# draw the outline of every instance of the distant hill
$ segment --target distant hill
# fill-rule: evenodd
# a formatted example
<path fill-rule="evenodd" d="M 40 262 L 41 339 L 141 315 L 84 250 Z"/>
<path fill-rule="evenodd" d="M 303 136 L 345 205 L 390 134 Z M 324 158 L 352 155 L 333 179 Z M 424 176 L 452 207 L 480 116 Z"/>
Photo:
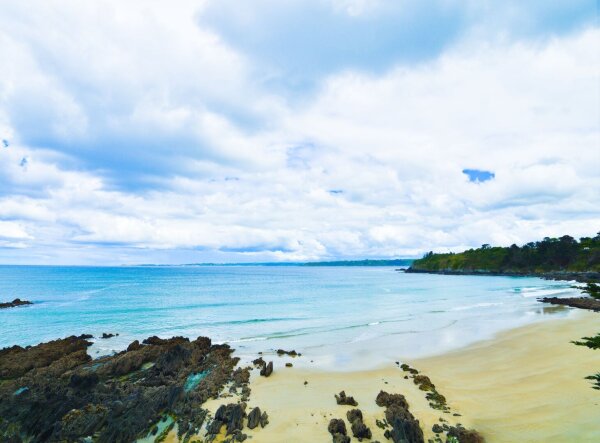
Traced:
<path fill-rule="evenodd" d="M 303 263 L 304 266 L 409 266 L 413 263 L 413 259 L 386 259 L 379 260 L 368 259 L 364 260 L 335 261 L 310 262 Z"/>
<path fill-rule="evenodd" d="M 533 242 L 520 246 L 514 244 L 509 247 L 493 247 L 486 244 L 477 249 L 472 249 L 459 253 L 439 253 L 428 252 L 424 257 L 413 262 L 408 272 L 458 273 L 471 274 L 489 273 L 498 274 L 529 274 L 533 275 L 552 273 L 600 274 L 600 233 L 594 237 L 584 237 L 577 240 L 570 236 L 566 235 L 559 238 L 545 238 L 541 241 Z"/>

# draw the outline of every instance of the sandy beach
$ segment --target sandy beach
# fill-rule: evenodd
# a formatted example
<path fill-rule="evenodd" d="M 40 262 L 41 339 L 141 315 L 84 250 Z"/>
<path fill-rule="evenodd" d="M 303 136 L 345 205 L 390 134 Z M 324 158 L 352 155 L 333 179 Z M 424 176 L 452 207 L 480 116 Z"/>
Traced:
<path fill-rule="evenodd" d="M 405 362 L 431 378 L 438 391 L 445 396 L 451 409 L 450 413 L 431 409 L 424 394 L 395 362 L 376 370 L 351 372 L 315 371 L 285 367 L 286 362 L 295 362 L 294 358 L 272 356 L 275 366 L 275 372 L 268 378 L 258 376 L 258 371 L 252 371 L 250 407 L 258 406 L 269 413 L 269 424 L 265 429 L 258 428 L 248 432 L 255 442 L 282 442 L 331 441 L 327 426 L 331 418 L 345 418 L 351 406 L 337 406 L 334 395 L 342 390 L 355 397 L 375 440 L 387 441 L 374 421 L 384 419 L 384 410 L 374 403 L 379 390 L 406 395 L 410 410 L 421 423 L 426 439 L 435 437 L 431 427 L 442 419 L 453 425 L 458 423 L 477 430 L 490 442 L 541 441 L 564 442 L 587 442 L 600 441 L 600 395 L 584 377 L 600 371 L 600 352 L 574 345 L 569 341 L 598 333 L 600 326 L 600 317 L 596 314 L 578 311 L 571 318 L 551 320 L 501 333 L 494 340 L 483 341 L 464 349 L 431 358 Z M 213 413 L 220 404 L 231 402 L 233 398 L 221 398 L 206 405 Z"/>

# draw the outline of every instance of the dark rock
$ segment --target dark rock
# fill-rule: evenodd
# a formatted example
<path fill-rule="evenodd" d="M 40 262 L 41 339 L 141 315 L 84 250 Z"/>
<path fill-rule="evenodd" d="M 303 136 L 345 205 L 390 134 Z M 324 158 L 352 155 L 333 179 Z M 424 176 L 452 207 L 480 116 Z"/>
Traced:
<path fill-rule="evenodd" d="M 293 365 L 293 364 L 289 362 L 284 364 L 286 365 L 285 366 L 289 368 L 294 366 Z"/>
<path fill-rule="evenodd" d="M 220 420 L 214 419 L 207 425 L 206 430 L 207 434 L 211 435 L 215 435 L 219 434 L 221 429 L 224 424 L 225 423 Z"/>
<path fill-rule="evenodd" d="M 331 419 L 328 426 L 328 432 L 333 435 L 338 434 L 347 435 L 347 432 L 345 422 L 341 419 Z"/>
<path fill-rule="evenodd" d="M 484 443 L 485 441 L 483 437 L 477 431 L 473 430 L 469 430 L 459 425 L 455 427 L 450 427 L 447 433 L 448 437 L 453 437 L 461 443 Z"/>
<path fill-rule="evenodd" d="M 247 424 L 248 428 L 253 429 L 257 427 L 260 423 L 261 413 L 261 411 L 259 407 L 254 407 L 248 416 L 248 422 Z"/>
<path fill-rule="evenodd" d="M 261 428 L 262 428 L 266 427 L 269 422 L 268 417 L 268 415 L 266 411 L 263 411 L 262 415 L 261 413 L 260 422 Z"/>
<path fill-rule="evenodd" d="M 345 391 L 340 391 L 339 395 L 335 394 L 336 401 L 338 405 L 343 405 L 358 406 L 358 402 L 351 396 L 350 397 L 346 396 L 346 395 Z"/>
<path fill-rule="evenodd" d="M 273 363 L 271 360 L 269 363 L 263 366 L 260 372 L 260 375 L 263 376 L 268 377 L 272 374 L 273 370 Z"/>
<path fill-rule="evenodd" d="M 253 364 L 258 367 L 259 367 L 263 368 L 261 367 L 265 366 L 266 363 L 262 357 L 260 357 L 258 358 L 253 360 Z"/>
<path fill-rule="evenodd" d="M 18 298 L 17 298 L 10 302 L 0 303 L 0 309 L 4 309 L 22 306 L 30 305 L 34 304 L 31 302 L 26 300 L 22 300 Z"/>
<path fill-rule="evenodd" d="M 338 434 L 334 434 L 333 437 L 333 443 L 350 443 L 351 441 L 350 437 L 349 437 L 346 435 Z"/>
<path fill-rule="evenodd" d="M 351 427 L 354 437 L 358 438 L 360 442 L 364 438 L 371 439 L 372 435 L 371 431 L 364 423 L 361 419 L 357 419 L 352 423 Z"/>
<path fill-rule="evenodd" d="M 408 410 L 408 403 L 403 395 L 399 394 L 390 394 L 384 391 L 380 391 L 376 398 L 376 404 L 381 407 L 388 407 L 395 404 L 400 406 Z"/>
<path fill-rule="evenodd" d="M 437 424 L 437 423 L 433 425 L 432 430 L 434 433 L 439 434 L 444 432 L 444 428 L 439 424 Z"/>
<path fill-rule="evenodd" d="M 127 349 L 127 352 L 135 351 L 140 349 L 143 346 L 138 342 L 140 341 L 136 340 L 130 344 Z"/>
<path fill-rule="evenodd" d="M 537 300 L 541 302 L 572 307 L 583 309 L 591 310 L 596 312 L 600 312 L 600 300 L 588 297 L 563 298 L 553 297 L 545 297 Z"/>
<path fill-rule="evenodd" d="M 183 441 L 203 426 L 207 411 L 201 407 L 207 399 L 216 397 L 226 383 L 245 382 L 245 370 L 234 370 L 239 360 L 231 355 L 233 351 L 226 345 L 210 345 L 210 339 L 200 338 L 191 342 L 186 338 L 160 339 L 156 337 L 145 340 L 145 347 L 135 343 L 126 351 L 92 361 L 85 351 L 90 344 L 84 337 L 72 337 L 25 348 L 15 346 L 0 350 L 0 442 L 8 439 L 15 429 L 24 441 L 52 442 L 57 441 L 81 442 L 91 434 L 98 443 L 135 441 L 139 436 L 151 432 L 160 418 L 170 415 L 176 418 L 178 433 Z M 229 432 L 237 438 L 242 427 L 245 406 L 239 405 L 232 407 L 222 423 L 209 423 L 214 429 L 227 423 Z M 183 388 L 192 374 L 206 374 L 197 388 L 187 393 Z M 28 388 L 19 395 L 13 394 L 23 387 Z"/>
<path fill-rule="evenodd" d="M 81 390 L 87 390 L 91 389 L 97 385 L 99 381 L 99 376 L 95 373 L 89 373 L 85 374 L 73 373 L 70 378 L 69 387 Z"/>
<path fill-rule="evenodd" d="M 386 406 L 385 415 L 387 422 L 392 428 L 385 431 L 384 435 L 387 439 L 391 439 L 394 443 L 424 443 L 424 437 L 418 421 L 410 412 L 405 397 L 398 394 L 389 394 L 381 390 L 377 397 L 376 402 L 379 406 Z"/>
<path fill-rule="evenodd" d="M 110 333 L 108 333 L 104 332 L 100 338 L 103 339 L 108 339 L 116 336 L 116 334 Z"/>
<path fill-rule="evenodd" d="M 435 390 L 435 386 L 427 376 L 423 375 L 415 375 L 413 379 L 413 382 L 417 385 L 418 385 L 420 390 L 427 391 L 433 391 Z"/>
<path fill-rule="evenodd" d="M 363 417 L 362 413 L 360 409 L 352 409 L 347 412 L 347 418 L 350 423 L 352 423 L 356 420 L 358 419 L 362 421 Z"/>
<path fill-rule="evenodd" d="M 293 357 L 295 357 L 300 355 L 302 354 L 298 354 L 295 350 L 290 351 L 286 351 L 282 349 L 279 349 L 275 352 L 277 352 L 278 356 L 287 355 Z"/>

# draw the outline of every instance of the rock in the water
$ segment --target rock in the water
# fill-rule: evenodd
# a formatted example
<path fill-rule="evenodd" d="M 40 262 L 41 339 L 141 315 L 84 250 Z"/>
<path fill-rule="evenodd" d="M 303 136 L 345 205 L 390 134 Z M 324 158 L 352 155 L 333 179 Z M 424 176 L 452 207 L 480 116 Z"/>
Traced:
<path fill-rule="evenodd" d="M 290 351 L 286 351 L 282 349 L 279 349 L 275 352 L 277 352 L 278 356 L 287 355 L 293 357 L 299 356 L 302 354 L 298 354 L 295 350 Z"/>
<path fill-rule="evenodd" d="M 31 302 L 26 300 L 22 300 L 19 298 L 15 298 L 14 300 L 10 302 L 0 303 L 0 309 L 4 309 L 22 306 L 30 305 L 34 304 Z"/>
<path fill-rule="evenodd" d="M 293 364 L 289 362 L 284 364 L 286 365 L 285 366 L 289 368 L 294 366 L 293 365 Z"/>
<path fill-rule="evenodd" d="M 104 332 L 100 338 L 103 339 L 108 339 L 114 337 L 119 334 L 108 333 Z"/>
<path fill-rule="evenodd" d="M 351 396 L 346 396 L 346 395 L 345 391 L 341 391 L 340 393 L 335 395 L 336 401 L 338 405 L 343 405 L 358 406 L 358 402 Z"/>
<path fill-rule="evenodd" d="M 257 427 L 260 423 L 261 413 L 260 407 L 256 407 L 252 409 L 252 410 L 248 415 L 248 422 L 247 424 L 248 428 L 253 429 Z"/>

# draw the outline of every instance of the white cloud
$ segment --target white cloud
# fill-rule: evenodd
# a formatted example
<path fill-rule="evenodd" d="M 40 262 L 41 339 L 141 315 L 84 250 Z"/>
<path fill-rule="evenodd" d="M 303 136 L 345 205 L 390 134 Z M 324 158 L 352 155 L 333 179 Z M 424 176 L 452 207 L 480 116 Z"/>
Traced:
<path fill-rule="evenodd" d="M 551 235 L 589 235 L 600 229 L 600 135 L 598 29 L 589 29 L 541 43 L 495 43 L 464 40 L 430 63 L 399 65 L 379 74 L 343 70 L 323 79 L 316 93 L 294 102 L 261 87 L 253 62 L 222 42 L 216 34 L 198 27 L 193 19 L 204 3 L 187 1 L 179 8 L 167 8 L 153 2 L 115 7 L 111 1 L 92 6 L 67 2 L 59 9 L 40 1 L 35 15 L 25 5 L 13 4 L 0 16 L 0 56 L 13 62 L 0 73 L 0 138 L 10 139 L 10 147 L 0 149 L 0 261 L 117 263 L 121 262 L 239 260 L 308 260 L 316 258 L 414 255 L 429 250 L 459 249 L 486 243 L 520 243 Z M 494 171 L 495 180 L 472 184 L 461 171 L 466 167 Z M 350 14 L 363 13 L 378 2 L 336 2 Z M 141 178 L 153 184 L 141 187 Z"/>

